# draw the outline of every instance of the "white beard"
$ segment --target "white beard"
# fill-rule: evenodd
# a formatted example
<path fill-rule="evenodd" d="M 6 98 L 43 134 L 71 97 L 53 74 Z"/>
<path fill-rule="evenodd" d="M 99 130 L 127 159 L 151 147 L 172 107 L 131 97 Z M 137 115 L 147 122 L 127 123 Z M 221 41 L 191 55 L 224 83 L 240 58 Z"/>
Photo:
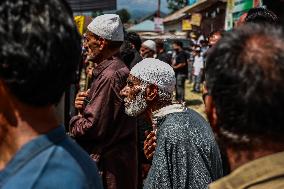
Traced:
<path fill-rule="evenodd" d="M 137 94 L 135 99 L 129 102 L 127 102 L 128 104 L 125 108 L 125 113 L 130 116 L 136 116 L 142 113 L 146 110 L 147 106 L 147 103 L 144 97 L 143 92 L 146 90 L 142 90 Z"/>

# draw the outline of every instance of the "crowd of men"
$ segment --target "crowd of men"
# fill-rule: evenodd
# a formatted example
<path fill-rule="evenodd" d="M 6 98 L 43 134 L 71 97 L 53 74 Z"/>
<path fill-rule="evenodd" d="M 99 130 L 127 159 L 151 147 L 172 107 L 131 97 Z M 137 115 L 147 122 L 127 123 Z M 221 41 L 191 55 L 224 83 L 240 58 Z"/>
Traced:
<path fill-rule="evenodd" d="M 40 189 L 44 188 L 81 189 L 134 189 L 138 188 L 151 189 L 246 189 L 278 189 L 284 187 L 284 143 L 283 139 L 284 111 L 281 110 L 284 104 L 284 33 L 278 25 L 278 18 L 274 13 L 264 8 L 256 8 L 249 11 L 235 29 L 226 33 L 214 32 L 209 37 L 209 50 L 203 42 L 193 47 L 192 56 L 188 56 L 180 42 L 176 40 L 173 45 L 175 56 L 169 57 L 160 40 L 156 42 L 149 40 L 142 43 L 138 35 L 134 33 L 125 34 L 120 18 L 114 14 L 107 14 L 96 17 L 89 25 L 82 41 L 73 21 L 72 12 L 66 2 L 62 0 L 41 1 L 37 0 L 1 0 L 0 5 L 0 172 L 0 189 Z M 89 79 L 84 89 L 78 92 L 74 101 L 76 112 L 70 121 L 68 132 L 58 121 L 54 111 L 64 92 L 73 82 L 75 73 L 84 55 L 83 62 L 91 62 L 91 69 L 87 69 Z M 200 85 L 205 79 L 203 97 L 208 122 L 198 113 L 181 103 L 184 99 L 184 82 L 187 77 L 194 79 L 194 92 L 201 92 Z M 172 100 L 175 91 L 177 100 Z"/>

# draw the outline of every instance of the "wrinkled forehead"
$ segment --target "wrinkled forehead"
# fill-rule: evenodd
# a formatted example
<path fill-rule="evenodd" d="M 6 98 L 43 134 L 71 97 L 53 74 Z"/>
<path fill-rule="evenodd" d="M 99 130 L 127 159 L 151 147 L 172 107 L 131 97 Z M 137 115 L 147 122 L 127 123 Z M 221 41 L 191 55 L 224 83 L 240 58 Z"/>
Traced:
<path fill-rule="evenodd" d="M 131 74 L 129 74 L 127 81 L 128 85 L 130 82 L 131 84 L 140 85 L 142 84 L 142 81 L 136 77 Z"/>
<path fill-rule="evenodd" d="M 141 46 L 141 50 L 150 50 L 149 47 L 146 46 L 142 44 Z"/>
<path fill-rule="evenodd" d="M 84 37 L 86 38 L 84 39 L 99 39 L 100 37 L 88 30 L 87 30 Z"/>

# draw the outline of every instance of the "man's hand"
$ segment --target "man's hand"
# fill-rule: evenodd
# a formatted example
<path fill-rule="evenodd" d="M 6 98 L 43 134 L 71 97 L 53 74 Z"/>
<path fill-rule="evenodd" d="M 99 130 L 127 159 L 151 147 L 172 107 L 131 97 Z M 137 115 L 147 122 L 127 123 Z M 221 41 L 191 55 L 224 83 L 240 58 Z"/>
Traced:
<path fill-rule="evenodd" d="M 146 131 L 145 134 L 147 136 L 144 142 L 144 153 L 147 159 L 150 160 L 152 159 L 155 152 L 155 149 L 157 145 L 156 144 L 157 140 L 155 132 L 153 131 L 150 132 Z"/>
<path fill-rule="evenodd" d="M 88 66 L 86 70 L 86 73 L 89 78 L 92 78 L 93 76 L 94 67 L 92 66 Z"/>
<path fill-rule="evenodd" d="M 82 110 L 84 102 L 84 101 L 88 95 L 90 90 L 88 90 L 84 92 L 79 92 L 76 97 L 75 102 L 75 108 L 79 110 Z"/>

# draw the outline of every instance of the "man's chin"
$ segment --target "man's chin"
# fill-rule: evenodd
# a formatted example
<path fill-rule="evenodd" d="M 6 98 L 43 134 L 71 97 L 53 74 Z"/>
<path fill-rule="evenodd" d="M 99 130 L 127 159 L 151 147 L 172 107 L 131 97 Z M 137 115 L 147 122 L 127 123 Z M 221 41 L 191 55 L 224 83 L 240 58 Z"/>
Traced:
<path fill-rule="evenodd" d="M 130 108 L 125 108 L 125 112 L 128 116 L 135 117 L 140 115 L 145 111 L 141 110 L 137 110 L 135 111 L 128 109 Z"/>
<path fill-rule="evenodd" d="M 125 112 L 128 116 L 135 117 L 139 115 L 135 112 L 131 111 L 130 111 L 126 108 L 125 107 Z"/>

